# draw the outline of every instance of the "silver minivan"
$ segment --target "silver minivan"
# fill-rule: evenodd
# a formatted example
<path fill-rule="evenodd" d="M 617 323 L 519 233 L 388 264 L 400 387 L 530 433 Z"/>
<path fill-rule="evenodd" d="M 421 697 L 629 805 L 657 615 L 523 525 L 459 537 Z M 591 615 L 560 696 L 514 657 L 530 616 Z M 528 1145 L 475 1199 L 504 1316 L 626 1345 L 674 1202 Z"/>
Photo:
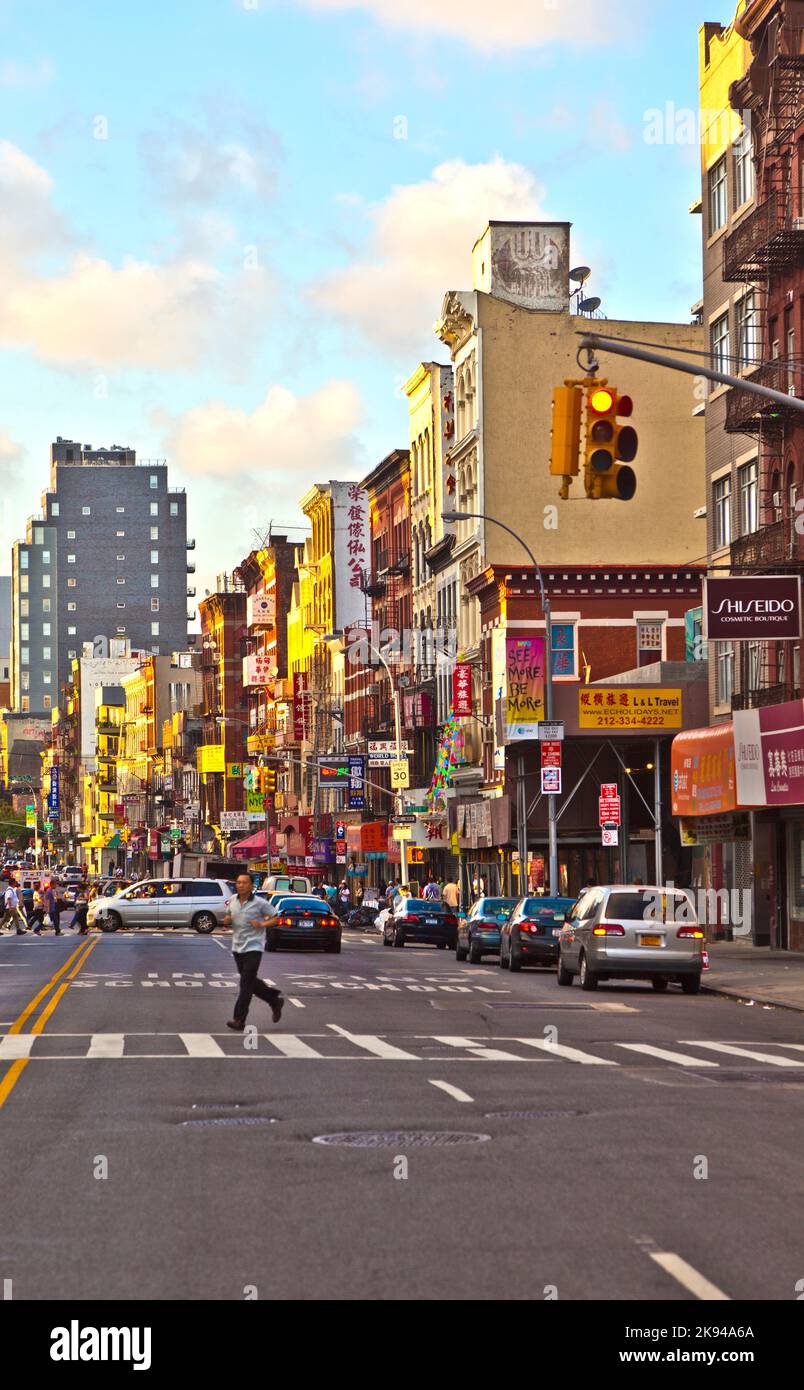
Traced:
<path fill-rule="evenodd" d="M 699 992 L 703 962 L 704 930 L 699 926 L 692 895 L 680 888 L 612 885 L 586 889 L 572 908 L 559 935 L 558 985 L 569 986 L 576 974 L 583 990 L 595 990 L 600 982 L 616 978 L 649 979 L 656 991 L 665 991 L 672 980 L 678 982 L 686 995 Z"/>
<path fill-rule="evenodd" d="M 113 932 L 121 928 L 174 928 L 191 927 L 203 934 L 209 934 L 218 926 L 222 926 L 228 903 L 234 892 L 234 887 L 229 881 L 213 879 L 152 879 L 135 883 L 113 897 L 100 897 L 90 902 L 87 921 L 90 927 L 97 925 L 102 931 Z"/>

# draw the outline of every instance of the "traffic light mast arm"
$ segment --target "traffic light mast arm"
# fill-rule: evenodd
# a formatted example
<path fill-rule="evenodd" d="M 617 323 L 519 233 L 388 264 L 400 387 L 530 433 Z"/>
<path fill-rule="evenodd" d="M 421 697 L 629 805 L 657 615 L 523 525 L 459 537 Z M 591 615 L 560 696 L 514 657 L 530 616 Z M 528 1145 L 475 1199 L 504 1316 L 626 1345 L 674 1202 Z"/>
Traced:
<path fill-rule="evenodd" d="M 800 412 L 804 412 L 804 400 L 756 383 L 745 377 L 736 377 L 709 367 L 632 345 L 619 339 L 605 337 L 597 334 L 580 333 L 580 347 L 591 352 L 598 349 L 620 356 L 628 357 L 741 389 Z"/>

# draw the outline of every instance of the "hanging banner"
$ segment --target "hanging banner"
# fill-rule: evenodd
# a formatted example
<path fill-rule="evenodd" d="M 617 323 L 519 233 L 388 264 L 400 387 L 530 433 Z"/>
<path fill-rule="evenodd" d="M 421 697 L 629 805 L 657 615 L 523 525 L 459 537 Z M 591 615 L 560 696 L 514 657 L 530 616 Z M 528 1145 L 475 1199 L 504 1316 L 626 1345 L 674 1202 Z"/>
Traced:
<path fill-rule="evenodd" d="M 363 573 L 371 571 L 371 549 L 368 492 L 356 483 L 331 482 L 335 584 L 334 622 L 343 631 L 364 619 L 366 599 L 361 587 Z"/>
<path fill-rule="evenodd" d="M 472 667 L 470 663 L 458 663 L 454 668 L 452 678 L 453 704 L 453 714 L 458 717 L 471 716 L 473 712 L 472 687 Z"/>
<path fill-rule="evenodd" d="M 348 757 L 349 769 L 348 809 L 364 809 L 365 803 L 364 785 L 365 779 L 365 758 L 361 755 L 353 755 Z"/>
<path fill-rule="evenodd" d="M 293 723 L 294 741 L 303 742 L 307 736 L 307 715 L 309 700 L 307 676 L 306 672 L 295 672 L 293 676 Z"/>
<path fill-rule="evenodd" d="M 530 638 L 506 637 L 505 645 L 506 711 L 507 741 L 511 742 L 538 738 L 538 723 L 545 719 L 545 640 L 543 636 Z"/>

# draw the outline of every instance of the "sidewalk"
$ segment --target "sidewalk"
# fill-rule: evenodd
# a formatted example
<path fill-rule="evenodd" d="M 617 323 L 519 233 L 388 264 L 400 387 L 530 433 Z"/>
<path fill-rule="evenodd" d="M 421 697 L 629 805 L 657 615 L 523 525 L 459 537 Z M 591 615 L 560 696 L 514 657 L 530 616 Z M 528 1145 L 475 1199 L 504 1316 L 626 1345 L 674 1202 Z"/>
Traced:
<path fill-rule="evenodd" d="M 706 992 L 753 1001 L 758 1005 L 770 1004 L 804 1012 L 804 952 L 773 951 L 768 948 L 757 948 L 741 941 L 708 943 L 710 969 L 704 972 L 701 988 Z"/>

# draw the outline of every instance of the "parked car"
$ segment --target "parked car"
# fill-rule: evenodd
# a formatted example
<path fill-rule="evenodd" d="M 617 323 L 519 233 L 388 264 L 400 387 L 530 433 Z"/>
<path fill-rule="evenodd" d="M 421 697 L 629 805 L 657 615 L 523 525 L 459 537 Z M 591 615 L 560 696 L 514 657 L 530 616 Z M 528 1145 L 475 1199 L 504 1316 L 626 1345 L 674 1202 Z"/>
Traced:
<path fill-rule="evenodd" d="M 312 884 L 308 877 L 289 874 L 270 874 L 260 883 L 260 891 L 266 893 L 273 893 L 279 891 L 285 891 L 295 894 L 308 895 L 312 893 Z"/>
<path fill-rule="evenodd" d="M 595 990 L 600 982 L 614 978 L 649 979 L 656 990 L 665 991 L 671 981 L 679 982 L 685 995 L 699 992 L 703 962 L 704 930 L 699 926 L 692 896 L 683 890 L 658 887 L 616 885 L 591 888 L 581 895 L 568 916 L 559 936 L 558 985 L 569 986 L 577 973 L 583 990 Z"/>
<path fill-rule="evenodd" d="M 341 921 L 328 905 L 315 895 L 282 895 L 274 894 L 268 900 L 269 924 L 266 929 L 265 946 L 266 951 L 273 951 L 282 946 L 292 945 L 310 947 L 316 946 L 329 953 L 341 953 Z"/>
<path fill-rule="evenodd" d="M 483 896 L 476 901 L 465 918 L 459 920 L 455 952 L 457 961 L 464 961 L 468 958 L 471 963 L 479 963 L 484 955 L 498 954 L 500 950 L 500 933 L 502 924 L 507 920 L 516 905 L 516 898 L 487 897 Z"/>
<path fill-rule="evenodd" d="M 228 881 L 212 879 L 151 879 L 136 883 L 114 896 L 99 897 L 89 903 L 88 926 L 98 925 L 102 931 L 112 932 L 121 928 L 150 927 L 169 928 L 192 927 L 201 934 L 209 934 L 222 923 L 233 891 Z"/>
<path fill-rule="evenodd" d="M 414 944 L 434 944 L 439 949 L 455 948 L 458 928 L 458 916 L 442 901 L 432 901 L 419 898 L 405 897 L 400 894 L 396 896 L 393 906 L 385 917 L 383 927 L 383 946 L 404 947 L 406 943 Z"/>
<path fill-rule="evenodd" d="M 516 972 L 526 965 L 554 967 L 558 958 L 558 940 L 567 912 L 573 907 L 574 899 L 530 896 L 519 899 L 508 919 L 501 927 L 500 966 Z"/>

